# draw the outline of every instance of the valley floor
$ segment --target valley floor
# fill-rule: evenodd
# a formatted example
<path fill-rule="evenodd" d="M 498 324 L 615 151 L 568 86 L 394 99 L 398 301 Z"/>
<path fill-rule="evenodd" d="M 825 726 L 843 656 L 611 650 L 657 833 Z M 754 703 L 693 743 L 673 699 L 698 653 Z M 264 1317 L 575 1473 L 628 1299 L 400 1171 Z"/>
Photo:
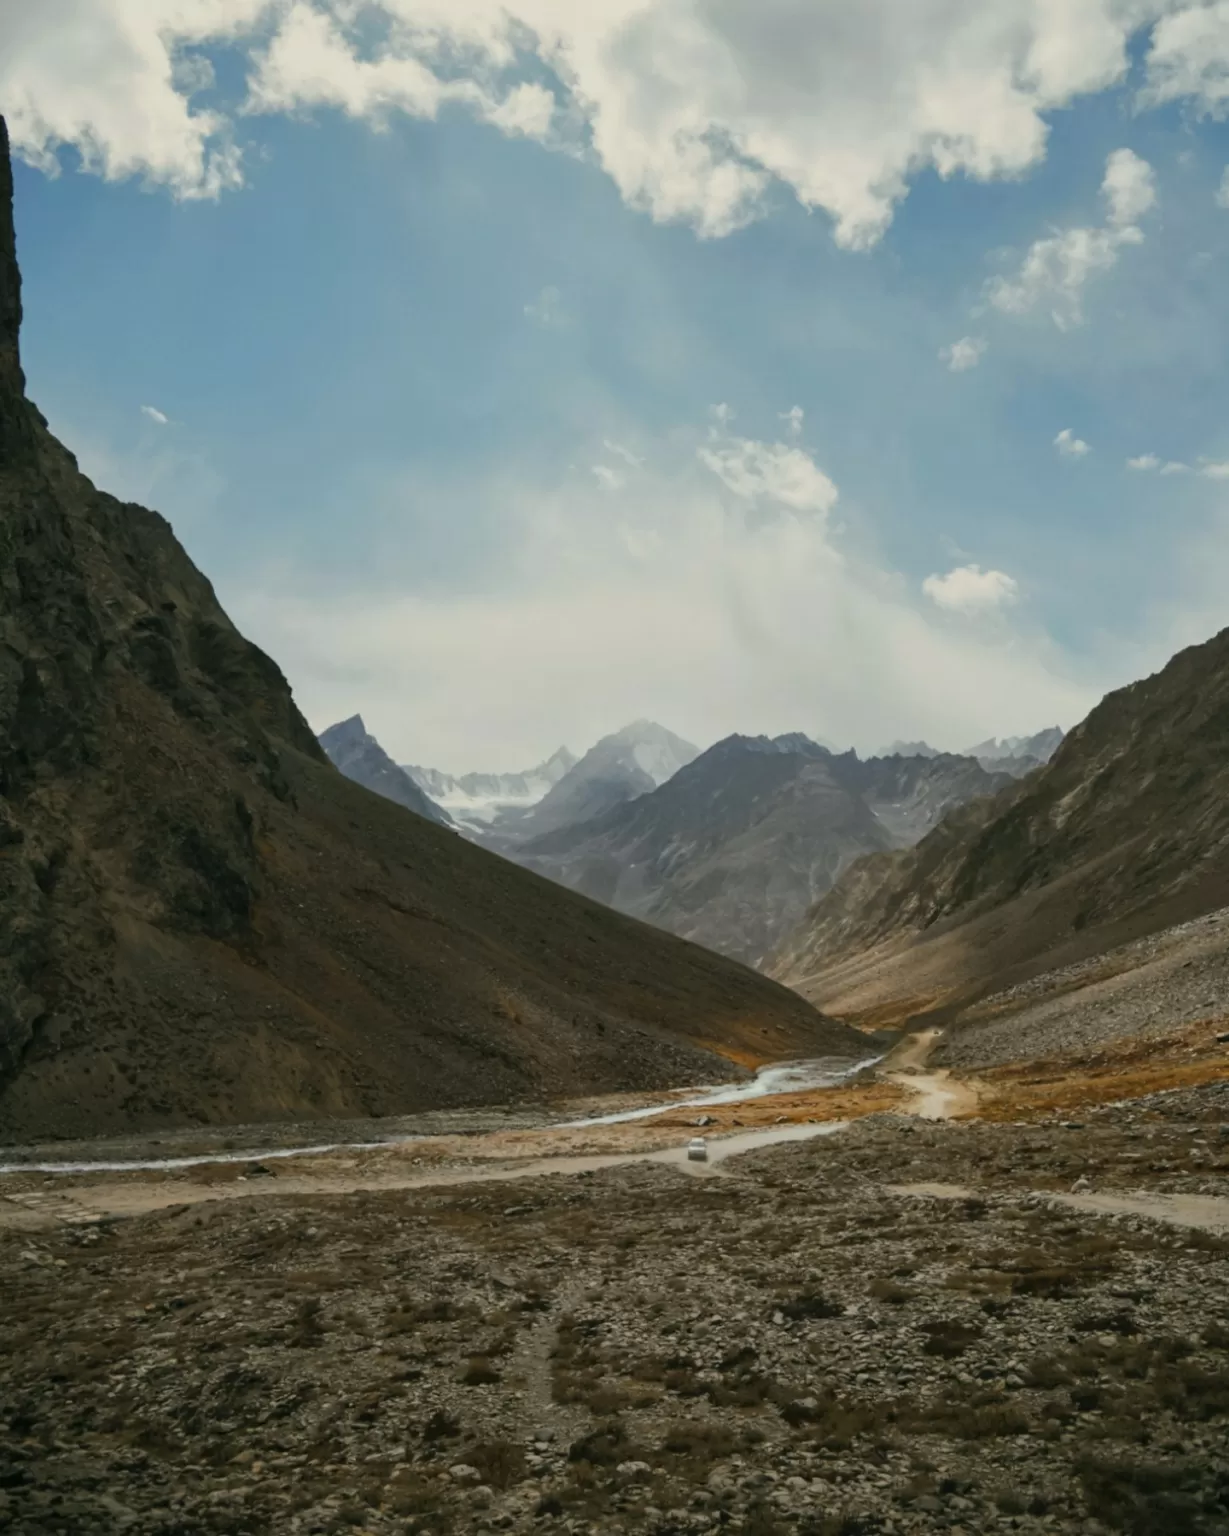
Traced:
<path fill-rule="evenodd" d="M 1229 1080 L 1213 1027 L 1196 1026 L 1167 1040 L 1128 1043 L 1089 1066 L 1079 1105 L 1072 1061 L 990 1069 L 953 1102 L 916 1041 L 884 1066 L 890 1076 L 824 1091 L 712 1108 L 706 1136 L 785 1134 L 807 1139 L 693 1165 L 678 1152 L 701 1114 L 681 1107 L 651 1121 L 543 1132 L 528 1126 L 310 1159 L 120 1175 L 7 1176 L 0 1194 L 0 1529 L 22 1536 L 368 1533 L 448 1536 L 739 1532 L 751 1536 L 1080 1531 L 1085 1536 L 1223 1536 L 1229 1525 Z M 931 1108 L 980 1117 L 940 1121 L 902 1111 Z"/>

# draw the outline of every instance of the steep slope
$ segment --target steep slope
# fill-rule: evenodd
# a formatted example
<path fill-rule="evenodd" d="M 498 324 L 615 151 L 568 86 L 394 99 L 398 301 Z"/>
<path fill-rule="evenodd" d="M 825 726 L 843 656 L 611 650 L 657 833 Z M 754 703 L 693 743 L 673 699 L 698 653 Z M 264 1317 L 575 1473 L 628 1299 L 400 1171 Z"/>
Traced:
<path fill-rule="evenodd" d="M 422 816 L 443 825 L 451 825 L 451 819 L 387 753 L 367 730 L 361 717 L 356 715 L 329 728 L 319 736 L 319 740 L 331 762 L 349 779 Z"/>
<path fill-rule="evenodd" d="M 507 817 L 487 840 L 487 845 L 504 850 L 555 830 L 588 821 L 621 804 L 653 791 L 698 756 L 698 749 L 657 724 L 642 719 L 602 739 L 568 770 L 535 807 L 518 817 Z"/>
<path fill-rule="evenodd" d="M 424 792 L 458 824 L 467 830 L 479 832 L 535 805 L 575 766 L 578 760 L 566 747 L 560 747 L 552 756 L 536 767 L 522 772 L 496 774 L 477 772 L 457 776 L 418 766 L 407 766 L 404 770 Z"/>
<path fill-rule="evenodd" d="M 947 757 L 859 761 L 853 753 L 836 756 L 800 734 L 771 739 L 733 736 L 717 744 L 656 790 L 578 825 L 559 829 L 513 848 L 509 856 L 569 887 L 746 962 L 757 964 L 855 858 L 917 840 L 951 805 L 1009 782 L 1004 776 L 991 777 L 969 759 Z"/>
<path fill-rule="evenodd" d="M 955 1010 L 982 995 L 1229 903 L 1229 630 L 1181 653 L 1158 674 L 1107 696 L 1085 721 L 1066 737 L 1049 763 L 993 798 L 956 811 L 912 851 L 868 859 L 854 866 L 777 952 L 770 971 L 843 1014 L 885 1021 L 938 1008 Z"/>
<path fill-rule="evenodd" d="M 275 664 L 238 634 L 161 516 L 97 492 L 25 397 L 18 350 L 20 307 L 7 136 L 0 121 L 0 1137 L 10 1139 L 185 1123 L 383 1113 L 567 1091 L 660 1085 L 730 1073 L 715 1051 L 752 1061 L 856 1049 L 857 1042 L 790 992 L 732 964 L 562 891 L 347 780 L 327 762 Z"/>

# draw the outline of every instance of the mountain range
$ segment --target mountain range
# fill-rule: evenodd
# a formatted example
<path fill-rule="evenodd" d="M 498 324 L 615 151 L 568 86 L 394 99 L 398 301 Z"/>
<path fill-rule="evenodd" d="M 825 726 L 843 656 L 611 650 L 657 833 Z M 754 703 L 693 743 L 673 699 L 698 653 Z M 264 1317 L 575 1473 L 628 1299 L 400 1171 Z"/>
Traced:
<path fill-rule="evenodd" d="M 577 763 L 576 757 L 565 747 L 561 747 L 537 767 L 522 772 L 504 773 L 473 772 L 458 776 L 419 766 L 405 766 L 404 771 L 425 795 L 462 828 L 480 831 L 497 824 L 508 816 L 537 805 L 546 795 Z"/>
<path fill-rule="evenodd" d="M 782 944 L 769 963 L 770 972 L 846 1017 L 872 1023 L 951 1018 L 974 1001 L 1229 904 L 1229 630 L 1181 653 L 1156 675 L 1109 694 L 1064 740 L 1048 764 L 992 797 L 959 808 L 910 851 L 877 854 L 854 865 Z"/>
<path fill-rule="evenodd" d="M 658 788 L 594 816 L 517 843 L 508 857 L 573 889 L 750 964 L 758 964 L 853 859 L 914 842 L 938 822 L 950 807 L 1009 784 L 1008 775 L 988 773 L 971 759 L 948 756 L 859 760 L 854 752 L 838 755 L 798 734 L 775 738 L 731 736 L 685 765 Z"/>
<path fill-rule="evenodd" d="M 280 668 L 238 632 L 162 517 L 97 490 L 26 398 L 18 345 L 21 311 L 7 130 L 0 119 L 0 936 L 0 1136 L 7 1140 L 172 1125 L 402 1113 L 413 1109 L 721 1079 L 739 1062 L 859 1052 L 862 1042 L 783 987 L 716 955 L 588 901 L 477 847 L 444 826 L 351 782 L 331 764 L 298 710 Z"/>

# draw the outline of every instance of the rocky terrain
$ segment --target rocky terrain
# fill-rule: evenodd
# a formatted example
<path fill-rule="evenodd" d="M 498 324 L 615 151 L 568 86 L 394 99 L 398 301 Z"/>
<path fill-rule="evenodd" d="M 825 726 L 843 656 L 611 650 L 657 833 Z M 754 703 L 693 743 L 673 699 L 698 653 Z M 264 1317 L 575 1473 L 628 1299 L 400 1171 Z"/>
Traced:
<path fill-rule="evenodd" d="M 1181 653 L 1156 675 L 1111 694 L 1066 737 L 1049 763 L 995 797 L 958 808 L 912 850 L 868 858 L 854 866 L 781 945 L 766 968 L 839 1015 L 884 1025 L 929 1013 L 948 1022 L 974 1001 L 1222 907 L 1229 898 L 1224 854 L 1229 835 L 1229 636 L 1229 631 Z"/>
<path fill-rule="evenodd" d="M 450 816 L 429 797 L 407 771 L 397 766 L 366 728 L 361 716 L 356 715 L 325 730 L 319 738 L 320 744 L 330 760 L 347 778 L 425 818 L 443 825 L 451 825 Z"/>
<path fill-rule="evenodd" d="M 326 1197 L 279 1194 L 279 1176 L 253 1180 L 251 1196 L 84 1227 L 45 1217 L 21 1230 L 0 1218 L 0 1523 L 15 1536 L 189 1536 L 343 1532 L 460 1536 L 534 1532 L 831 1536 L 1078 1532 L 1082 1536 L 1222 1536 L 1229 1528 L 1229 1329 L 1224 1286 L 1229 1230 L 1225 1082 L 1063 1117 L 1022 1110 L 1016 1124 L 933 1124 L 884 1113 L 827 1137 L 700 1167 L 642 1164 L 583 1175 Z"/>
<path fill-rule="evenodd" d="M 480 850 L 452 832 L 350 782 L 325 759 L 276 664 L 239 634 L 161 516 L 97 491 L 26 398 L 19 358 L 20 299 L 7 138 L 0 137 L 0 1140 L 203 1123 L 380 1115 L 563 1093 L 729 1079 L 727 1053 L 741 1064 L 865 1048 L 791 992 L 716 956 L 588 902 Z"/>
<path fill-rule="evenodd" d="M 989 774 L 972 759 L 939 754 L 859 760 L 854 753 L 836 754 L 799 734 L 775 738 L 731 736 L 695 759 L 658 788 L 582 822 L 517 842 L 507 853 L 519 863 L 598 900 L 750 964 L 759 964 L 853 860 L 863 855 L 915 843 L 953 807 L 1012 782 L 1007 774 Z"/>

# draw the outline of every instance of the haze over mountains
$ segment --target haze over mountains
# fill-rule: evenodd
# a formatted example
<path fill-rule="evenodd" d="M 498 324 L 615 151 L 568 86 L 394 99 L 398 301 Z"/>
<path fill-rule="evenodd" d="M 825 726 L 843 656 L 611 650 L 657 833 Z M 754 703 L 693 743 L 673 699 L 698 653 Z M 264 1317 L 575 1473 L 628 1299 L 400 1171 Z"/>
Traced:
<path fill-rule="evenodd" d="M 641 1088 L 730 1077 L 731 1062 L 862 1051 L 863 1043 L 783 987 L 717 956 L 587 901 L 483 851 L 449 829 L 352 783 L 330 764 L 302 717 L 278 666 L 239 634 L 161 516 L 97 491 L 27 399 L 19 357 L 20 300 L 7 131 L 0 120 L 0 868 L 0 1132 L 6 1139 L 193 1123 L 381 1114 L 607 1088 Z M 366 755 L 360 723 L 348 733 Z"/>

